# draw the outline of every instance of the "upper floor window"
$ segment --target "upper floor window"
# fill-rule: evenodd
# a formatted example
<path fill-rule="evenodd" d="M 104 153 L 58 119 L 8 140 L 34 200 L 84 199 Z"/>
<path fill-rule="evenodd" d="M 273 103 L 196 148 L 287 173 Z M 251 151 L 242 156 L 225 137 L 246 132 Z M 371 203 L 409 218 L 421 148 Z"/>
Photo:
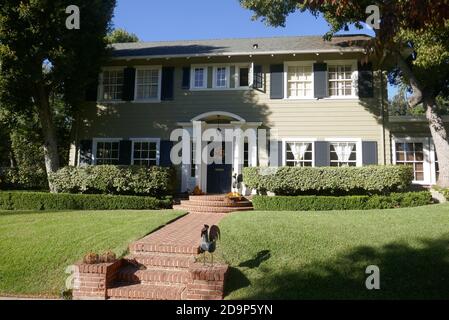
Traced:
<path fill-rule="evenodd" d="M 313 167 L 313 142 L 291 142 L 286 142 L 285 147 L 285 165 L 295 167 Z"/>
<path fill-rule="evenodd" d="M 356 142 L 330 142 L 330 165 L 334 167 L 349 167 L 347 166 L 353 167 L 357 166 L 358 162 L 358 148 Z"/>
<path fill-rule="evenodd" d="M 331 97 L 344 96 L 354 96 L 355 92 L 353 84 L 353 66 L 350 64 L 343 65 L 329 65 L 328 68 L 329 90 L 329 94 Z"/>
<path fill-rule="evenodd" d="M 214 88 L 227 88 L 229 83 L 229 68 L 225 66 L 218 66 L 214 68 Z"/>
<path fill-rule="evenodd" d="M 311 65 L 288 65 L 287 72 L 287 98 L 313 98 L 313 69 Z"/>
<path fill-rule="evenodd" d="M 133 140 L 133 154 L 132 161 L 133 165 L 147 166 L 147 167 L 151 166 L 155 166 L 159 164 L 159 153 L 160 143 L 159 139 L 143 139 L 141 140 Z"/>
<path fill-rule="evenodd" d="M 108 101 L 121 100 L 123 93 L 124 73 L 123 69 L 118 69 L 112 70 L 103 70 L 101 78 L 101 100 Z"/>
<path fill-rule="evenodd" d="M 141 68 L 136 70 L 136 87 L 135 100 L 158 100 L 160 97 L 160 68 L 156 67 L 151 67 L 147 68 Z"/>
<path fill-rule="evenodd" d="M 95 165 L 105 165 L 109 164 L 114 165 L 119 163 L 119 159 L 120 141 L 118 140 L 99 140 L 94 144 L 95 150 Z"/>
<path fill-rule="evenodd" d="M 193 73 L 192 80 L 193 88 L 199 89 L 204 88 L 206 88 L 207 84 L 207 68 L 205 67 L 194 67 L 193 69 Z"/>

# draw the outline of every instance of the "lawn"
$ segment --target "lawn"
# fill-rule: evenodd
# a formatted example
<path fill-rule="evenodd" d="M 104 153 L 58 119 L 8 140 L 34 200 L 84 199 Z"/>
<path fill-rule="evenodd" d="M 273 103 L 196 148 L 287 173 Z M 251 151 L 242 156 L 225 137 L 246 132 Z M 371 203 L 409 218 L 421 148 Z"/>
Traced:
<path fill-rule="evenodd" d="M 308 213 L 304 212 L 255 212 L 235 213 L 226 217 L 220 224 L 222 236 L 218 254 L 232 266 L 228 283 L 226 289 L 227 299 L 349 299 L 384 299 L 449 298 L 449 204 L 415 208 L 388 210 Z M 365 270 L 368 265 L 377 265 L 380 269 L 380 290 L 368 291 L 365 286 L 366 275 Z"/>
<path fill-rule="evenodd" d="M 112 250 L 119 256 L 125 254 L 129 243 L 147 234 L 181 215 L 181 212 L 168 211 L 90 211 L 60 212 L 10 212 L 0 211 L 0 295 L 12 295 L 17 294 L 55 296 L 59 295 L 64 286 L 64 279 L 68 276 L 64 272 L 67 266 L 79 260 L 88 252 L 103 252 L 107 250 Z"/>

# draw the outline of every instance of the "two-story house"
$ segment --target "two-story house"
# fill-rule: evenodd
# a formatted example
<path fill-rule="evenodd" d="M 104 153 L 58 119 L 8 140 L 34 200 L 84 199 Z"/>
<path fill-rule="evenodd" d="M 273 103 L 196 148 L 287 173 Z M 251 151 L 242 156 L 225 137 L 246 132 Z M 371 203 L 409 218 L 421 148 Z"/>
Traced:
<path fill-rule="evenodd" d="M 192 161 L 198 148 L 193 140 L 182 145 L 183 164 L 176 165 L 180 191 L 192 190 L 197 185 L 210 194 L 231 191 L 232 173 L 240 173 L 245 166 L 336 166 L 360 166 L 378 164 L 414 165 L 415 182 L 428 185 L 435 183 L 438 172 L 438 161 L 426 122 L 419 118 L 388 117 L 386 81 L 381 72 L 372 70 L 372 64 L 362 44 L 369 38 L 363 35 L 336 36 L 332 41 L 326 42 L 320 36 L 135 43 L 115 44 L 111 63 L 103 68 L 97 87 L 90 94 L 77 122 L 70 157 L 70 165 L 103 164 L 173 166 L 170 154 L 175 142 L 169 139 L 174 129 L 184 129 L 193 136 L 193 126 L 198 123 L 201 130 L 230 128 L 253 132 L 259 139 L 257 143 L 245 142 L 241 147 L 234 141 L 225 141 L 223 149 L 232 150 L 232 163 L 220 165 Z M 261 132 L 270 137 L 271 144 L 261 138 Z"/>

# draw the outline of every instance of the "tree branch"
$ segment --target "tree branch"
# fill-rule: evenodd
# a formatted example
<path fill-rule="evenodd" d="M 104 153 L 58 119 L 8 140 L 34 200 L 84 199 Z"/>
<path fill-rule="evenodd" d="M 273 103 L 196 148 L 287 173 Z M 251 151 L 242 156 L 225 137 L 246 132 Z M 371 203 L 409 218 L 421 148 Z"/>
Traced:
<path fill-rule="evenodd" d="M 399 67 L 409 81 L 410 85 L 412 88 L 413 94 L 408 100 L 410 107 L 415 107 L 423 102 L 423 88 L 420 82 L 416 77 L 411 68 L 402 56 L 400 52 L 396 53 L 397 58 L 397 62 Z"/>

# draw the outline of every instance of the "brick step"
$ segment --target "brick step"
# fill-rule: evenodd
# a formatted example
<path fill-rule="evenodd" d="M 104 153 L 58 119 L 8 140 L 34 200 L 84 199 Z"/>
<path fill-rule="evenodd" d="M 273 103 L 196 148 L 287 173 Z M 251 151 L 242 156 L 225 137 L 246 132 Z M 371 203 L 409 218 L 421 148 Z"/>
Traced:
<path fill-rule="evenodd" d="M 112 300 L 128 300 L 126 299 L 135 300 L 181 300 L 183 291 L 185 290 L 185 285 L 165 285 L 143 284 L 135 284 L 119 283 L 115 283 L 112 288 L 107 289 L 107 297 Z"/>
<path fill-rule="evenodd" d="M 125 259 L 133 260 L 142 265 L 149 268 L 153 267 L 174 268 L 189 268 L 195 261 L 194 255 L 178 254 L 150 253 L 141 253 L 128 255 Z"/>
<path fill-rule="evenodd" d="M 177 205 L 179 206 L 174 206 L 173 209 L 187 211 L 191 213 L 195 212 L 210 213 L 224 213 L 222 214 L 238 211 L 248 211 L 253 210 L 253 206 L 239 207 L 208 207 L 204 206 L 186 205 Z"/>
<path fill-rule="evenodd" d="M 117 274 L 117 280 L 120 282 L 150 284 L 184 284 L 188 283 L 191 278 L 191 276 L 188 269 L 184 268 L 174 269 L 176 268 L 160 268 L 154 267 L 145 270 L 141 270 L 134 266 L 128 266 L 121 269 Z"/>
<path fill-rule="evenodd" d="M 159 253 L 169 253 L 178 254 L 193 255 L 198 254 L 199 251 L 198 246 L 177 244 L 161 243 L 151 243 L 144 241 L 137 241 L 130 245 L 130 251 L 132 254 L 136 254 L 144 252 Z"/>
<path fill-rule="evenodd" d="M 221 207 L 249 207 L 253 205 L 250 201 L 246 201 L 232 202 L 231 203 L 223 201 L 213 201 L 193 200 L 184 200 L 179 203 L 183 206 L 185 205 L 190 206 L 188 205 L 200 206 Z"/>
<path fill-rule="evenodd" d="M 191 195 L 190 197 L 189 195 L 189 200 L 207 201 L 224 201 L 225 195 L 203 195 L 199 196 Z"/>

